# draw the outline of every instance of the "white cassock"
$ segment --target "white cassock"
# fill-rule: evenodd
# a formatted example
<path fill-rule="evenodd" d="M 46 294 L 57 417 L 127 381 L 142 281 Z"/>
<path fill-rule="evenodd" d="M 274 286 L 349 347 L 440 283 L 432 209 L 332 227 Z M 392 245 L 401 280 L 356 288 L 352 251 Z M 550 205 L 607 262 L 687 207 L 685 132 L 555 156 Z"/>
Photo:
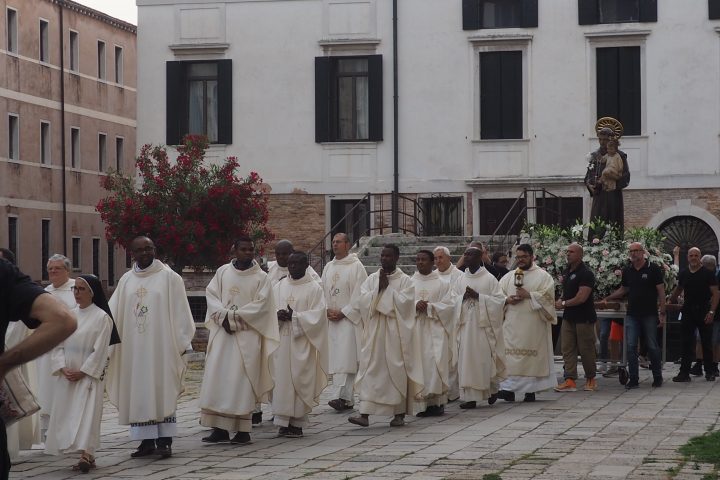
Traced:
<path fill-rule="evenodd" d="M 458 371 L 457 355 L 451 359 L 449 370 L 449 384 L 448 398 L 452 400 L 459 398 Z M 451 288 L 455 288 L 458 279 L 462 277 L 464 272 L 456 268 L 454 264 L 452 264 L 444 271 L 436 270 L 441 279 L 450 283 Z M 451 336 L 451 341 L 455 343 L 455 349 L 459 347 L 458 343 L 457 328 L 457 316 L 459 311 L 457 308 L 454 324 L 455 330 Z"/>
<path fill-rule="evenodd" d="M 220 267 L 206 289 L 207 311 L 205 325 L 209 332 L 203 381 L 200 393 L 201 425 L 232 431 L 251 432 L 251 415 L 260 401 L 267 401 L 267 394 L 274 388 L 270 366 L 270 357 L 279 345 L 279 334 L 276 309 L 272 286 L 266 273 L 262 271 L 257 263 L 253 262 L 252 267 L 241 271 L 229 263 Z M 221 325 L 226 318 L 233 333 L 229 335 Z"/>
<path fill-rule="evenodd" d="M 454 320 L 456 309 L 455 293 L 448 281 L 442 280 L 436 270 L 427 275 L 423 275 L 417 272 L 412 276 L 414 291 L 415 304 L 422 300 L 428 302 L 427 311 L 423 313 L 416 313 L 416 328 L 419 333 L 421 345 L 424 382 L 423 401 L 416 405 L 420 411 L 424 411 L 428 406 L 437 406 L 446 404 L 449 386 L 449 368 L 453 357 L 458 351 L 452 346 L 451 337 L 454 331 Z"/>
<path fill-rule="evenodd" d="M 106 312 L 93 303 L 84 309 L 77 306 L 73 313 L 77 316 L 77 330 L 51 352 L 53 374 L 55 375 L 55 397 L 45 444 L 45 453 L 52 454 L 86 451 L 93 455 L 100 443 L 100 429 L 103 410 L 104 375 L 109 353 L 109 342 L 112 334 L 113 322 Z M 87 375 L 75 382 L 69 382 L 60 371 L 64 368 L 81 371 Z"/>
<path fill-rule="evenodd" d="M 6 428 L 8 452 L 13 463 L 19 461 L 19 451 L 31 449 L 32 445 L 41 443 L 40 427 L 38 415 L 32 415 L 22 419 Z M 5 342 L 6 350 L 15 346 L 25 339 L 32 331 L 21 321 L 14 321 L 9 323 L 6 333 Z M 37 392 L 37 375 L 35 362 L 29 362 L 20 366 L 20 371 L 23 377 L 27 382 L 32 392 Z"/>
<path fill-rule="evenodd" d="M 364 414 L 383 415 L 412 414 L 415 401 L 422 400 L 423 381 L 422 355 L 419 332 L 416 328 L 414 289 L 410 277 L 397 268 L 392 274 L 388 275 L 389 286 L 379 294 L 379 272 L 373 273 L 362 284 L 360 294 L 350 305 L 343 308 L 344 315 L 357 325 L 361 325 L 363 330 L 357 382 L 360 400 L 359 413 Z"/>
<path fill-rule="evenodd" d="M 52 409 L 52 403 L 54 396 L 55 379 L 53 375 L 51 363 L 51 353 L 47 352 L 36 359 L 37 383 L 37 396 L 38 402 L 41 407 L 40 414 L 40 425 L 41 431 L 45 431 L 48 427 L 50 413 Z M 57 299 L 64 303 L 71 311 L 77 306 L 72 289 L 75 284 L 75 279 L 69 279 L 66 283 L 61 286 L 56 288 L 51 284 L 44 289 L 50 293 Z"/>
<path fill-rule="evenodd" d="M 268 276 L 273 286 L 279 282 L 283 278 L 289 276 L 289 273 L 287 267 L 280 267 L 276 261 L 268 261 Z M 307 266 L 306 275 L 308 275 L 319 284 L 321 284 L 321 277 L 317 273 L 311 266 Z"/>
<path fill-rule="evenodd" d="M 109 400 L 118 408 L 118 421 L 120 425 L 131 425 L 131 439 L 140 440 L 174 436 L 176 429 L 175 413 L 179 396 L 184 390 L 183 379 L 186 367 L 182 354 L 190 349 L 195 327 L 182 278 L 163 263 L 156 259 L 143 271 L 134 264 L 132 269 L 122 276 L 109 303 L 122 343 L 112 348 L 107 377 L 107 388 Z"/>
<path fill-rule="evenodd" d="M 358 367 L 358 358 L 360 347 L 361 330 L 346 317 L 338 321 L 330 321 L 328 326 L 329 344 L 329 373 L 333 375 L 333 385 L 338 389 L 333 398 L 339 398 L 345 400 L 349 406 L 354 404 L 354 385 Z M 361 285 L 367 278 L 366 270 L 356 254 L 350 254 L 342 259 L 334 259 L 325 266 L 322 277 L 322 284 L 328 309 L 340 310 L 351 303 L 352 299 L 359 294 Z"/>
<path fill-rule="evenodd" d="M 505 349 L 503 339 L 503 313 L 505 298 L 495 277 L 481 266 L 474 274 L 468 269 L 458 281 L 455 288 L 460 306 L 460 310 L 457 331 L 459 341 L 458 370 L 460 397 L 463 402 L 479 402 L 485 400 L 498 391 L 499 385 L 505 374 Z M 480 295 L 478 299 L 461 300 L 468 286 Z"/>
<path fill-rule="evenodd" d="M 318 403 L 320 394 L 327 385 L 328 357 L 328 346 L 326 305 L 322 289 L 312 277 L 307 274 L 297 280 L 287 276 L 274 286 L 274 295 L 279 309 L 293 308 L 292 321 L 279 321 L 280 337 L 280 345 L 273 355 L 273 368 L 275 385 L 272 396 L 272 410 L 275 416 L 274 424 L 283 427 L 292 426 L 302 428 L 307 425 L 307 416 Z"/>
<path fill-rule="evenodd" d="M 552 276 L 534 264 L 530 269 L 524 271 L 524 281 L 523 288 L 529 292 L 532 297 L 515 304 L 505 306 L 505 319 L 503 324 L 507 377 L 501 384 L 501 389 L 521 394 L 538 392 L 555 387 L 557 383 L 553 362 L 552 334 L 551 325 L 558 323 L 554 305 L 555 285 Z M 512 270 L 500 280 L 500 287 L 505 296 L 515 295 L 514 275 Z"/>

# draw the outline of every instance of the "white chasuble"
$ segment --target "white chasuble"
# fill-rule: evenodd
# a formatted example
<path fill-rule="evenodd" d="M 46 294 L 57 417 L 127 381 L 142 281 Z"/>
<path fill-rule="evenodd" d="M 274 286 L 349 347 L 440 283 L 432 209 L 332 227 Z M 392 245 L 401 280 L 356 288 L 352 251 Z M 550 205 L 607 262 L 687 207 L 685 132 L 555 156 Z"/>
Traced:
<path fill-rule="evenodd" d="M 73 312 L 77 318 L 77 329 L 72 335 L 51 351 L 52 368 L 55 382 L 55 397 L 45 444 L 45 451 L 50 454 L 67 453 L 85 450 L 93 454 L 100 444 L 100 429 L 103 410 L 104 375 L 110 348 L 109 344 L 113 326 L 112 319 L 102 309 L 91 303 L 87 308 L 76 307 Z M 63 367 L 85 373 L 83 378 L 75 382 L 68 381 L 62 374 Z"/>
<path fill-rule="evenodd" d="M 339 310 L 350 304 L 353 298 L 359 295 L 361 285 L 368 278 L 365 268 L 355 254 L 350 254 L 342 259 L 334 259 L 325 266 L 322 277 L 322 283 L 328 309 Z M 347 318 L 337 321 L 330 321 L 328 326 L 330 363 L 329 362 L 330 373 L 351 374 L 357 373 L 358 365 L 359 342 L 362 331 Z"/>
<path fill-rule="evenodd" d="M 485 400 L 498 391 L 499 384 L 505 374 L 505 350 L 503 338 L 503 313 L 505 298 L 500 289 L 497 279 L 481 266 L 474 274 L 467 269 L 455 286 L 460 310 L 457 328 L 459 343 L 458 377 L 460 398 L 465 402 Z M 478 299 L 462 299 L 468 287 L 478 293 Z"/>
<path fill-rule="evenodd" d="M 273 286 L 277 284 L 281 279 L 289 276 L 289 273 L 287 267 L 282 267 L 275 261 L 268 261 L 268 276 Z M 308 266 L 306 270 L 306 276 L 310 276 L 311 278 L 319 284 L 321 284 L 321 277 L 317 273 L 312 267 L 313 266 Z"/>
<path fill-rule="evenodd" d="M 279 334 L 275 301 L 271 284 L 266 273 L 261 268 L 254 262 L 247 270 L 239 270 L 229 263 L 220 267 L 206 289 L 207 309 L 205 325 L 209 332 L 204 374 L 199 401 L 202 414 L 201 425 L 222 428 L 216 419 L 208 418 L 213 416 L 226 418 L 247 415 L 253 412 L 257 402 L 267 402 L 267 395 L 274 388 L 269 359 L 279 345 Z M 226 318 L 232 334 L 227 333 L 222 324 Z"/>
<path fill-rule="evenodd" d="M 363 329 L 358 376 L 355 382 L 359 389 L 361 414 L 392 415 L 405 413 L 412 414 L 413 402 L 421 400 L 424 384 L 420 338 L 416 328 L 414 290 L 411 278 L 397 268 L 388 276 L 389 286 L 379 293 L 379 271 L 370 275 L 361 287 L 360 295 L 350 305 L 343 308 L 343 314 Z"/>
<path fill-rule="evenodd" d="M 454 286 L 459 279 L 463 276 L 464 272 L 460 270 L 452 263 L 445 271 L 434 270 L 439 274 L 440 278 L 448 282 Z"/>
<path fill-rule="evenodd" d="M 328 347 L 326 305 L 321 286 L 308 274 L 297 280 L 287 276 L 275 285 L 274 294 L 278 309 L 285 309 L 289 306 L 292 310 L 292 321 L 279 321 L 280 345 L 273 355 L 272 365 L 275 384 L 272 395 L 272 411 L 278 417 L 301 418 L 308 414 L 318 403 L 320 394 L 327 385 L 328 357 Z"/>
<path fill-rule="evenodd" d="M 552 333 L 551 326 L 557 322 L 554 304 L 555 287 L 553 279 L 548 273 L 534 264 L 530 269 L 524 271 L 524 289 L 530 293 L 531 299 L 525 299 L 514 305 L 505 305 L 505 319 L 503 327 L 507 373 L 508 378 L 502 384 L 500 388 L 518 393 L 531 393 L 551 388 L 557 385 L 553 364 Z M 504 295 L 508 296 L 515 295 L 514 275 L 507 274 L 499 282 Z M 532 377 L 536 380 L 523 380 L 523 377 Z"/>
<path fill-rule="evenodd" d="M 118 409 L 118 422 L 122 425 L 152 422 L 162 423 L 168 416 L 173 416 L 177 406 L 177 399 L 184 389 L 183 380 L 186 367 L 182 354 L 191 347 L 191 341 L 195 332 L 195 326 L 188 302 L 182 278 L 156 258 L 146 270 L 133 269 L 122 276 L 109 303 L 122 344 L 112 346 L 106 386 L 109 399 Z"/>

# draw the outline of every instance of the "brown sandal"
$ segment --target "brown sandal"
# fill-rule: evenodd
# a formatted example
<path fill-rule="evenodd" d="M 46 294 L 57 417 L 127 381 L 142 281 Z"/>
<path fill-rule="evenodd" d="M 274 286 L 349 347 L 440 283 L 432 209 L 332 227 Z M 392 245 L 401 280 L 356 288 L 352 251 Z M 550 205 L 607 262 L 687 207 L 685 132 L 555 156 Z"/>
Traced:
<path fill-rule="evenodd" d="M 83 473 L 88 473 L 92 469 L 96 468 L 95 460 L 92 455 L 86 454 L 88 453 L 83 453 L 80 458 L 80 461 L 75 465 L 72 468 L 73 471 L 79 471 Z"/>

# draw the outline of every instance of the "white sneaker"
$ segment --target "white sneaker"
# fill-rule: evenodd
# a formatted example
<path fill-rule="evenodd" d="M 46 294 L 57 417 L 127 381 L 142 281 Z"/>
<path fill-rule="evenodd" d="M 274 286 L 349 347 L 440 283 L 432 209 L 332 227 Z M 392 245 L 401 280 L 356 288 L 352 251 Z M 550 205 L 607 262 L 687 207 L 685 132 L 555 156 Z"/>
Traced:
<path fill-rule="evenodd" d="M 607 362 L 599 362 L 599 366 L 597 368 L 597 372 L 601 374 L 603 374 L 607 372 Z"/>

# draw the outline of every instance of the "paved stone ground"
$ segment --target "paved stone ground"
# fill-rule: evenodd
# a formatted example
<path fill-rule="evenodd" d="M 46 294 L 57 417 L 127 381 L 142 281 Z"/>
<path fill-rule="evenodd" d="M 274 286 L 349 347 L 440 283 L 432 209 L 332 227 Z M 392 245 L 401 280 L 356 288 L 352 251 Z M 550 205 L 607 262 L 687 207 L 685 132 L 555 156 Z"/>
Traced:
<path fill-rule="evenodd" d="M 600 391 L 559 394 L 551 391 L 540 394 L 536 403 L 498 403 L 468 411 L 460 410 L 456 403 L 450 405 L 442 418 L 409 418 L 406 427 L 390 428 L 385 418 L 372 418 L 370 428 L 355 427 L 347 422 L 348 414 L 337 414 L 328 405 L 330 389 L 323 394 L 322 403 L 311 414 L 311 424 L 301 439 L 276 438 L 276 428 L 267 420 L 252 432 L 253 443 L 247 446 L 207 445 L 199 441 L 208 431 L 198 424 L 197 396 L 202 370 L 189 371 L 189 390 L 181 400 L 178 413 L 179 433 L 173 444 L 174 456 L 168 459 L 129 459 L 138 442 L 128 441 L 127 428 L 117 426 L 117 412 L 107 403 L 103 419 L 101 448 L 97 455 L 98 469 L 85 476 L 70 471 L 76 457 L 50 457 L 37 450 L 23 452 L 22 463 L 14 466 L 11 478 L 53 479 L 84 478 L 161 480 L 170 478 L 231 480 L 251 478 L 281 480 L 298 478 L 317 479 L 354 479 L 361 480 L 403 478 L 418 480 L 441 479 L 481 479 L 487 474 L 497 473 L 503 480 L 545 479 L 549 480 L 642 478 L 647 479 L 701 479 L 713 469 L 710 465 L 683 462 L 676 449 L 689 439 L 717 426 L 720 401 L 720 382 L 707 382 L 701 377 L 690 384 L 675 384 L 668 380 L 676 373 L 677 366 L 665 365 L 666 384 L 660 389 L 650 389 L 649 371 L 641 369 L 641 388 L 626 393 L 616 379 L 599 378 Z M 558 373 L 563 367 L 556 362 Z"/>

